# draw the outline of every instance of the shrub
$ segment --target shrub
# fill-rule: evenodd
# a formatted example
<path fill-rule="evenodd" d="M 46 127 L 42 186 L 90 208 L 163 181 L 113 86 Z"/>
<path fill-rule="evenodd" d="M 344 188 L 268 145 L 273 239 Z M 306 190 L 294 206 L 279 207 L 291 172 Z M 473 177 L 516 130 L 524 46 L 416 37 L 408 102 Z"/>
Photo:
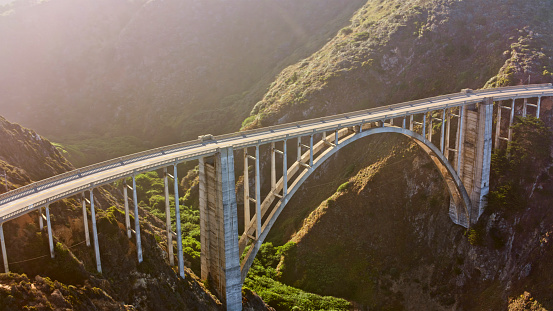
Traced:
<path fill-rule="evenodd" d="M 470 244 L 474 246 L 481 245 L 483 240 L 482 233 L 480 228 L 471 228 L 468 232 L 468 240 Z"/>
<path fill-rule="evenodd" d="M 369 39 L 370 35 L 369 33 L 365 31 L 366 32 L 361 32 L 354 35 L 354 40 L 357 41 L 365 41 Z"/>
<path fill-rule="evenodd" d="M 354 31 L 349 27 L 345 27 L 340 30 L 340 34 L 344 35 L 345 36 L 346 36 L 352 33 Z"/>
<path fill-rule="evenodd" d="M 349 185 L 349 182 L 346 182 L 342 184 L 337 188 L 337 192 L 344 192 L 348 189 Z"/>
<path fill-rule="evenodd" d="M 253 123 L 257 115 L 253 115 L 248 117 L 242 122 L 242 128 L 244 128 L 250 124 L 251 123 Z"/>

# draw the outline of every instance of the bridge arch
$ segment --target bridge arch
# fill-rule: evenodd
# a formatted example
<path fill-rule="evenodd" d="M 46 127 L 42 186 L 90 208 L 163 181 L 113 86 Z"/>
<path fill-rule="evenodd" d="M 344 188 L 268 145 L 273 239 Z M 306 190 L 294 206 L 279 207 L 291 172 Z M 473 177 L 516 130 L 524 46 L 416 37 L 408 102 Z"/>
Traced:
<path fill-rule="evenodd" d="M 457 173 L 441 151 L 431 142 L 421 135 L 411 130 L 393 126 L 386 126 L 369 129 L 357 132 L 347 136 L 337 145 L 323 151 L 316 159 L 311 167 L 301 172 L 288 191 L 287 195 L 275 206 L 274 214 L 270 215 L 265 228 L 262 231 L 258 239 L 252 244 L 241 265 L 241 272 L 242 282 L 244 281 L 249 270 L 258 251 L 281 212 L 291 198 L 300 187 L 315 170 L 323 163 L 344 147 L 361 139 L 372 135 L 388 133 L 394 133 L 406 136 L 416 143 L 431 159 L 434 164 L 438 169 L 442 178 L 446 184 L 451 197 L 455 206 L 451 205 L 449 215 L 453 222 L 466 228 L 470 228 L 471 210 L 471 203 L 470 198 L 462 182 Z"/>

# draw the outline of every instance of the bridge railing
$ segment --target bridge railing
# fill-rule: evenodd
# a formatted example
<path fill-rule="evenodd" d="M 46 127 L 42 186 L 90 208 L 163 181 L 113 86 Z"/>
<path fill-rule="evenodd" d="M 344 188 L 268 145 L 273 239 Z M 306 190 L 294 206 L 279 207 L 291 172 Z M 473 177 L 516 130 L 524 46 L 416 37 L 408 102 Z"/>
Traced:
<path fill-rule="evenodd" d="M 273 130 L 273 131 L 305 125 L 320 122 L 340 119 L 341 118 L 356 117 L 363 114 L 369 115 L 381 112 L 390 111 L 400 107 L 404 107 L 408 105 L 414 108 L 419 105 L 458 98 L 467 98 L 467 100 L 471 100 L 471 95 L 499 92 L 503 90 L 521 89 L 522 88 L 526 90 L 539 89 L 552 85 L 549 83 L 543 84 L 513 86 L 491 89 L 472 90 L 469 92 L 462 92 L 443 95 L 389 105 L 351 112 L 311 119 L 260 128 L 221 135 L 214 137 L 217 140 L 233 138 L 239 136 L 247 137 L 249 135 L 261 133 Z"/>
<path fill-rule="evenodd" d="M 185 148 L 186 147 L 194 145 L 201 144 L 201 141 L 197 140 L 190 141 L 156 148 L 101 162 L 60 174 L 26 185 L 2 194 L 0 194 L 0 205 L 4 204 L 27 195 L 33 193 L 55 186 L 62 183 L 83 177 L 97 172 L 131 163 L 158 155 Z"/>
<path fill-rule="evenodd" d="M 417 106 L 430 103 L 454 99 L 459 99 L 466 98 L 469 102 L 471 99 L 471 95 L 480 95 L 488 93 L 496 93 L 521 88 L 525 90 L 540 89 L 548 86 L 551 87 L 551 83 L 546 84 L 539 84 L 524 86 L 514 86 L 491 89 L 472 90 L 469 92 L 462 92 L 443 95 L 422 99 L 346 113 L 272 126 L 232 133 L 215 136 L 213 141 L 219 141 L 242 137 L 250 137 L 254 135 L 271 131 L 277 131 L 296 127 L 300 130 L 302 126 L 319 122 L 345 120 L 365 114 L 369 117 L 373 114 L 391 111 L 397 108 L 409 106 L 414 109 L 408 113 L 412 114 L 424 112 L 424 110 L 417 109 Z M 49 188 L 64 182 L 80 178 L 97 172 L 131 163 L 156 156 L 164 155 L 183 150 L 187 147 L 204 144 L 201 140 L 193 140 L 166 146 L 160 147 L 105 161 L 74 170 L 54 176 L 23 186 L 0 195 L 0 205 L 4 204 L 32 193 Z M 343 126 L 350 126 L 349 122 L 345 121 Z M 397 113 L 392 116 L 397 117 Z"/>

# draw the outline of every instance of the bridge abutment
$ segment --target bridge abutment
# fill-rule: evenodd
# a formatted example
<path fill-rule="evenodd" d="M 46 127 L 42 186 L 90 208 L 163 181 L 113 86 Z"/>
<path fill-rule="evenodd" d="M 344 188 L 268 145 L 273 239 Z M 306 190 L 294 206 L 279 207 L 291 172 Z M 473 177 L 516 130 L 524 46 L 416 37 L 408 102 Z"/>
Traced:
<path fill-rule="evenodd" d="M 227 310 L 241 310 L 242 304 L 241 290 L 242 284 L 241 280 L 238 241 L 238 225 L 235 186 L 233 148 L 223 148 L 214 157 L 200 158 L 199 165 L 200 219 L 201 241 L 201 278 L 209 281 L 218 296 L 225 302 Z"/>

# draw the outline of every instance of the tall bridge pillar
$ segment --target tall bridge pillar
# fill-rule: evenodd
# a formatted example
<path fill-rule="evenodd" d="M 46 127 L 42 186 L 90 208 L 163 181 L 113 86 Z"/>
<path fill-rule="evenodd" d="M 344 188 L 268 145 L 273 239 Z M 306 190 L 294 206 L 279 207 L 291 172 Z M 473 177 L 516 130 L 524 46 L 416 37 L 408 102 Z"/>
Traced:
<path fill-rule="evenodd" d="M 233 149 L 230 147 L 222 149 L 214 157 L 200 158 L 199 165 L 200 219 L 201 241 L 201 278 L 209 281 L 216 294 L 226 303 L 227 311 L 241 310 L 242 305 L 241 286 L 242 288 L 238 241 L 238 225 L 235 186 Z"/>
<path fill-rule="evenodd" d="M 485 196 L 489 193 L 490 169 L 491 161 L 492 139 L 493 98 L 485 98 L 483 102 L 471 105 L 467 105 L 461 119 L 462 125 L 458 128 L 461 128 L 460 143 L 461 157 L 456 159 L 455 163 L 457 171 L 470 197 L 472 209 L 470 212 L 471 218 L 471 223 L 475 223 L 483 212 L 486 204 Z"/>

